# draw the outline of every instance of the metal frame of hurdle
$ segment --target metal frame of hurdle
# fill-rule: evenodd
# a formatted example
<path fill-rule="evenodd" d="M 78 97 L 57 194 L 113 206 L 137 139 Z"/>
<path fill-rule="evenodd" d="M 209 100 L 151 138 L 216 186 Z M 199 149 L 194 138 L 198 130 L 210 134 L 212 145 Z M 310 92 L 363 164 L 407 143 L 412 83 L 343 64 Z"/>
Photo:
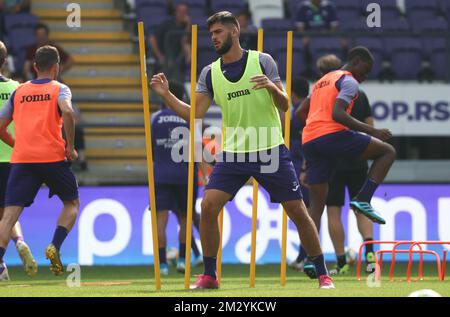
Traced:
<path fill-rule="evenodd" d="M 446 272 L 446 260 L 447 250 L 443 249 L 442 262 L 440 256 L 437 252 L 429 250 L 423 250 L 422 245 L 450 245 L 450 241 L 416 241 L 412 240 L 392 241 L 384 241 L 374 240 L 372 241 L 366 241 L 361 244 L 358 253 L 358 260 L 356 272 L 356 276 L 357 280 L 361 280 L 362 250 L 367 245 L 376 245 L 389 244 L 393 245 L 392 249 L 382 250 L 377 250 L 375 253 L 375 279 L 378 280 L 381 278 L 381 271 L 383 263 L 383 254 L 392 254 L 389 275 L 390 282 L 394 281 L 393 275 L 395 268 L 397 254 L 403 254 L 407 253 L 409 256 L 406 277 L 408 283 L 411 283 L 411 272 L 413 261 L 413 254 L 420 254 L 418 273 L 418 280 L 423 280 L 423 255 L 426 254 L 434 255 L 436 262 L 438 276 L 440 281 L 444 281 Z M 409 245 L 409 250 L 400 250 L 397 248 L 401 245 Z M 413 250 L 416 246 L 419 250 Z"/>

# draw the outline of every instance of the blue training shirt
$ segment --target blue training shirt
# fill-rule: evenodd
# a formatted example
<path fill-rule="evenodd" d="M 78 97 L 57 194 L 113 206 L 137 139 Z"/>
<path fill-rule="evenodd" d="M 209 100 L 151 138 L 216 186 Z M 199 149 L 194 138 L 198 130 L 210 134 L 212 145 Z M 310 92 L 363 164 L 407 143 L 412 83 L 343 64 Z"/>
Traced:
<path fill-rule="evenodd" d="M 187 122 L 180 117 L 173 111 L 167 108 L 164 108 L 153 114 L 151 119 L 152 137 L 154 164 L 154 175 L 155 183 L 166 184 L 188 184 L 188 162 L 175 162 L 172 156 L 172 148 L 181 140 L 175 136 L 172 137 L 172 131 L 177 128 L 180 127 L 188 128 L 189 126 Z M 195 164 L 194 177 L 194 182 L 197 183 L 197 167 Z M 188 151 L 187 145 L 183 148 Z M 186 140 L 186 144 L 189 144 L 189 140 Z M 182 153 L 182 151 L 177 151 L 177 153 Z M 187 158 L 188 153 L 187 151 L 186 156 Z"/>

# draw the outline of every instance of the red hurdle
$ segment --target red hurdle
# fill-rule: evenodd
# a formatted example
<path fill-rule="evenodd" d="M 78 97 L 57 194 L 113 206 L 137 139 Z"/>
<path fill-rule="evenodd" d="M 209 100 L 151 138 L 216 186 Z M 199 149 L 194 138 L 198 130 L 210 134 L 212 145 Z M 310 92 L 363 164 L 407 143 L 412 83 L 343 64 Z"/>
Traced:
<path fill-rule="evenodd" d="M 410 282 L 410 278 L 412 265 L 412 256 L 413 252 L 412 251 L 415 246 L 424 244 L 427 245 L 450 245 L 450 242 L 446 241 L 417 241 L 413 243 L 412 243 L 409 250 L 409 259 L 407 271 L 407 281 Z M 442 265 L 445 269 L 441 270 L 441 264 L 438 265 L 439 279 L 444 282 L 445 276 L 445 272 L 446 250 L 444 250 L 443 255 L 443 261 Z"/>

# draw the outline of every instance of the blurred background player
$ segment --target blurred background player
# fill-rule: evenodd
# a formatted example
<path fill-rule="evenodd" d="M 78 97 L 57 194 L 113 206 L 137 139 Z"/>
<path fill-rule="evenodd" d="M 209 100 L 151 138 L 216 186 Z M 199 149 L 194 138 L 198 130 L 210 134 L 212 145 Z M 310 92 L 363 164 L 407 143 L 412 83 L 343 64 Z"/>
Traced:
<path fill-rule="evenodd" d="M 36 51 L 34 67 L 38 75 L 37 79 L 20 85 L 12 95 L 0 113 L 0 138 L 7 144 L 13 148 L 11 159 L 11 169 L 7 187 L 4 216 L 0 222 L 0 262 L 2 262 L 10 236 L 10 232 L 25 207 L 29 207 L 33 202 L 42 184 L 46 184 L 50 191 L 49 196 L 58 195 L 64 206 L 57 222 L 57 226 L 51 244 L 45 249 L 45 255 L 51 261 L 50 270 L 56 275 L 62 275 L 64 271 L 59 252 L 60 247 L 75 223 L 80 203 L 78 196 L 78 184 L 68 162 L 77 158 L 77 153 L 74 147 L 75 115 L 71 103 L 71 91 L 67 86 L 56 81 L 59 71 L 59 55 L 57 49 L 51 46 L 43 46 Z M 7 127 L 13 120 L 15 125 L 15 138 L 7 131 Z M 62 126 L 65 131 L 66 141 L 62 138 Z"/>
<path fill-rule="evenodd" d="M 292 81 L 292 106 L 290 138 L 290 151 L 292 160 L 300 185 L 301 190 L 303 195 L 303 199 L 307 208 L 309 205 L 309 195 L 307 187 L 301 182 L 300 177 L 305 168 L 304 159 L 301 144 L 301 136 L 304 125 L 295 115 L 296 112 L 302 103 L 309 95 L 309 83 L 305 78 L 299 77 L 295 77 Z M 300 253 L 297 259 L 290 263 L 290 266 L 299 271 L 303 270 L 304 258 L 300 258 Z"/>
<path fill-rule="evenodd" d="M 12 229 L 10 238 L 14 241 L 16 247 L 24 266 L 26 273 L 31 276 L 35 275 L 37 272 L 37 264 L 33 257 L 29 248 L 24 240 L 22 231 L 19 222 L 16 222 Z M 0 220 L 2 217 L 4 212 L 6 188 L 10 170 L 10 162 L 12 151 L 11 147 L 0 140 Z M 4 77 L 2 74 L 1 68 L 5 63 L 7 55 L 7 49 L 3 42 L 0 42 L 0 111 L 8 100 L 11 95 L 19 85 L 19 83 L 13 80 Z M 5 264 L 0 261 L 0 281 L 5 280 L 9 280 L 8 272 Z M 8 129 L 9 133 L 14 134 L 13 124 L 9 124 Z"/>
<path fill-rule="evenodd" d="M 393 163 L 396 155 L 395 149 L 390 145 L 384 142 L 392 137 L 390 131 L 386 129 L 377 129 L 372 126 L 354 119 L 349 115 L 359 94 L 359 84 L 365 80 L 370 72 L 374 61 L 373 56 L 366 47 L 355 47 L 349 52 L 348 63 L 339 70 L 330 72 L 321 78 L 315 85 L 310 99 L 303 103 L 300 112 L 303 119 L 307 117 L 306 124 L 302 136 L 303 148 L 307 164 L 307 180 L 310 190 L 310 212 L 319 231 L 321 218 L 328 197 L 328 182 L 333 174 L 338 159 L 373 159 L 374 161 L 362 186 L 356 196 L 351 197 L 350 207 L 357 213 L 361 213 L 374 222 L 384 224 L 385 220 L 371 207 L 370 201 L 378 186 L 384 179 Z M 307 274 L 314 272 L 312 268 L 307 270 L 305 265 L 304 269 Z M 366 134 L 354 132 L 359 131 Z"/>
<path fill-rule="evenodd" d="M 166 240 L 166 227 L 168 222 L 169 210 L 173 211 L 176 215 L 178 219 L 180 227 L 179 236 L 179 252 L 177 264 L 177 271 L 184 272 L 185 268 L 186 242 L 186 234 L 188 187 L 188 162 L 175 162 L 172 156 L 172 152 L 186 155 L 188 153 L 179 153 L 180 149 L 174 149 L 174 147 L 187 145 L 180 143 L 179 134 L 172 135 L 173 131 L 178 128 L 189 128 L 188 122 L 181 118 L 172 110 L 163 106 L 161 110 L 153 114 L 151 121 L 154 155 L 154 170 L 158 233 L 160 264 L 160 270 L 162 275 L 168 275 L 169 271 L 166 250 L 167 245 Z M 176 97 L 183 101 L 185 92 L 183 85 L 172 81 L 171 86 L 172 91 Z M 198 181 L 197 165 L 196 163 L 194 177 L 194 209 L 197 197 Z M 195 240 L 193 238 L 192 245 L 195 257 L 193 261 L 196 265 L 201 257 Z M 193 210 L 193 216 L 195 217 L 197 213 Z"/>

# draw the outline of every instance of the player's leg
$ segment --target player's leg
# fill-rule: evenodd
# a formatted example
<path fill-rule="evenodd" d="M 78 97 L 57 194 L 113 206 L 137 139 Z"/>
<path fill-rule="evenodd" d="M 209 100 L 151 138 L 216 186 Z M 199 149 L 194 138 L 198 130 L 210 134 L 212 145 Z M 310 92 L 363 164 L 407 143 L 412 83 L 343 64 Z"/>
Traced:
<path fill-rule="evenodd" d="M 75 223 L 79 211 L 80 205 L 77 182 L 68 162 L 58 162 L 54 163 L 36 164 L 36 171 L 49 188 L 49 198 L 56 194 L 63 203 L 63 208 L 59 216 L 54 234 L 51 242 L 45 251 L 46 258 L 50 260 L 50 270 L 56 275 L 62 275 L 64 271 L 63 265 L 60 256 L 60 250 L 62 245 Z"/>
<path fill-rule="evenodd" d="M 334 247 L 337 263 L 336 269 L 330 272 L 331 274 L 344 273 L 348 270 L 345 253 L 345 233 L 341 217 L 342 207 L 344 204 L 345 196 L 346 174 L 345 172 L 336 172 L 333 176 L 329 183 L 329 191 L 327 199 L 328 230 Z"/>
<path fill-rule="evenodd" d="M 289 152 L 286 147 L 283 145 L 278 148 L 279 152 L 278 157 L 274 154 L 272 159 L 278 159 L 278 169 L 270 173 L 265 173 L 262 171 L 252 176 L 269 192 L 272 203 L 281 203 L 286 211 L 288 216 L 296 226 L 301 242 L 314 266 L 320 281 L 320 286 L 324 288 L 335 288 L 329 277 L 321 247 L 318 231 L 303 201 L 299 184 L 294 167 L 290 159 Z"/>
<path fill-rule="evenodd" d="M 396 157 L 396 151 L 391 145 L 375 138 L 371 138 L 369 143 L 362 154 L 361 158 L 365 160 L 371 159 L 373 162 L 371 166 L 366 180 L 356 196 L 352 198 L 351 205 L 352 209 L 364 215 L 374 222 L 384 224 L 385 220 L 379 215 L 375 211 L 370 204 L 372 197 L 380 183 L 383 181 L 394 161 Z"/>
<path fill-rule="evenodd" d="M 29 247 L 24 240 L 24 236 L 19 222 L 16 222 L 11 232 L 11 239 L 14 243 L 24 266 L 26 273 L 30 276 L 36 275 L 38 267 Z"/>
<path fill-rule="evenodd" d="M 353 171 L 349 173 L 348 184 L 348 189 L 350 197 L 355 197 L 360 189 L 363 185 L 366 179 L 367 175 L 367 168 L 361 168 L 363 169 Z M 373 240 L 373 223 L 367 218 L 363 215 L 358 213 L 356 216 L 358 229 L 364 241 L 369 241 Z M 367 265 L 375 262 L 375 255 L 373 251 L 373 244 L 367 244 L 365 250 L 365 257 Z"/>
<path fill-rule="evenodd" d="M 32 254 L 30 249 L 23 239 L 23 235 L 19 221 L 14 226 L 11 232 L 11 239 L 14 243 L 24 266 L 25 270 L 29 276 L 34 276 L 37 272 L 37 264 Z M 5 198 L 6 192 L 7 184 L 11 168 L 11 165 L 8 163 L 0 163 L 0 220 L 3 214 L 3 207 L 5 206 L 6 196 Z"/>
<path fill-rule="evenodd" d="M 8 281 L 9 279 L 8 271 L 6 265 L 4 261 L 4 256 L 6 252 L 7 245 L 10 239 L 11 230 L 17 221 L 20 215 L 24 208 L 20 206 L 7 206 L 3 212 L 3 216 L 0 221 L 0 281 Z"/>
<path fill-rule="evenodd" d="M 33 171 L 33 167 L 29 164 L 11 164 L 5 196 L 4 203 L 5 206 L 3 216 L 0 221 L 0 263 L 4 263 L 3 259 L 7 245 L 11 237 L 11 232 L 24 208 L 31 205 L 42 183 L 40 179 Z M 33 275 L 37 269 L 35 265 L 25 266 L 28 275 Z M 0 267 L 0 271 L 2 271 L 1 265 Z"/>
<path fill-rule="evenodd" d="M 185 269 L 186 249 L 186 233 L 187 219 L 186 215 L 187 215 L 186 211 L 182 211 L 179 215 L 179 223 L 180 227 L 179 234 L 179 255 L 177 263 L 177 271 L 181 273 L 184 273 Z M 194 241 L 190 240 L 194 243 L 196 242 Z"/>
<path fill-rule="evenodd" d="M 210 181 L 205 187 L 204 197 L 201 203 L 200 234 L 202 246 L 203 256 L 204 274 L 200 276 L 197 282 L 190 287 L 193 289 L 218 288 L 218 283 L 216 274 L 217 256 L 219 246 L 220 236 L 218 222 L 218 218 L 220 211 L 224 206 L 238 191 L 246 182 L 249 178 L 249 168 L 247 163 L 237 163 L 237 160 L 230 162 L 226 162 L 223 160 L 215 164 L 213 171 L 210 176 Z"/>
<path fill-rule="evenodd" d="M 157 210 L 156 214 L 157 216 L 157 221 L 158 243 L 158 247 L 160 266 L 160 275 L 168 275 L 169 271 L 169 266 L 168 266 L 166 250 L 167 246 L 166 235 L 166 229 L 168 221 L 169 211 L 167 210 Z"/>

